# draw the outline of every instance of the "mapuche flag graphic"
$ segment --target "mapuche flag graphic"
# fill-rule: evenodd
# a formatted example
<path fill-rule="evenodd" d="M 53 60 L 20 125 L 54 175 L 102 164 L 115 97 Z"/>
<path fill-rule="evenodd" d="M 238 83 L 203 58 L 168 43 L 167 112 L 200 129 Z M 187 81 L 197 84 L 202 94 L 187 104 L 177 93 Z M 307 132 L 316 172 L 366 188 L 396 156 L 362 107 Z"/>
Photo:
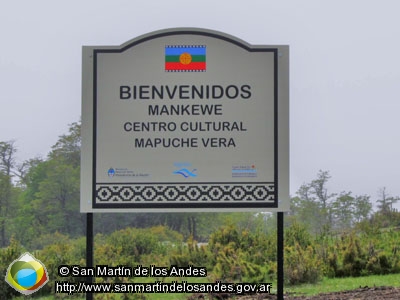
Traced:
<path fill-rule="evenodd" d="M 206 46 L 165 46 L 165 71 L 206 71 Z"/>

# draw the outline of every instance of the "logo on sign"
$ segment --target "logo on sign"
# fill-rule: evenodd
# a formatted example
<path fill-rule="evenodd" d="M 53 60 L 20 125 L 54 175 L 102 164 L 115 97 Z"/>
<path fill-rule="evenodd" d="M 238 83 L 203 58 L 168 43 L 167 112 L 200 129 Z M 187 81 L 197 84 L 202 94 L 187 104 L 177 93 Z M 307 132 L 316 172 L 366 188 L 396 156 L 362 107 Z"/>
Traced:
<path fill-rule="evenodd" d="M 236 165 L 232 166 L 232 177 L 239 177 L 243 178 L 248 177 L 246 178 L 253 177 L 257 177 L 257 169 L 255 165 L 253 164 L 251 165 Z"/>
<path fill-rule="evenodd" d="M 115 169 L 114 168 L 110 168 L 107 172 L 107 173 L 109 177 L 113 177 L 115 174 Z"/>
<path fill-rule="evenodd" d="M 193 177 L 197 177 L 197 173 L 196 175 L 197 169 L 192 169 L 192 164 L 187 162 L 177 162 L 173 164 L 175 165 L 174 166 L 179 169 L 172 172 L 175 175 L 179 175 L 184 177 L 185 178 Z"/>
<path fill-rule="evenodd" d="M 192 171 L 187 170 L 189 169 L 184 168 L 183 169 L 177 170 L 172 173 L 174 174 L 181 175 L 186 178 L 191 177 L 197 177 L 197 174 L 194 173 L 198 170 L 197 169 L 193 169 Z"/>

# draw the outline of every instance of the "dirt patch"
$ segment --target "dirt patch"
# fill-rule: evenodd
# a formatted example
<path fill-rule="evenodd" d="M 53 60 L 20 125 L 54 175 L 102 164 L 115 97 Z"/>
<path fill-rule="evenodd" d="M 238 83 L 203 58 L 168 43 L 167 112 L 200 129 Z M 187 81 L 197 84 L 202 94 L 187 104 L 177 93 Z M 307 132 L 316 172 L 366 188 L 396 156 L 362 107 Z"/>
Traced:
<path fill-rule="evenodd" d="M 392 300 L 396 300 L 400 299 L 400 287 L 363 287 L 355 290 L 338 292 L 322 294 L 315 296 L 297 296 L 285 295 L 284 298 L 286 300 L 363 300 L 367 299 L 370 300 L 379 299 Z M 194 300 L 207 300 L 214 299 L 225 300 L 229 300 L 233 299 L 238 300 L 256 300 L 273 299 L 277 299 L 276 295 L 270 294 L 248 295 L 232 297 L 231 295 L 227 294 L 214 294 L 212 299 L 208 294 L 196 294 L 187 299 Z"/>

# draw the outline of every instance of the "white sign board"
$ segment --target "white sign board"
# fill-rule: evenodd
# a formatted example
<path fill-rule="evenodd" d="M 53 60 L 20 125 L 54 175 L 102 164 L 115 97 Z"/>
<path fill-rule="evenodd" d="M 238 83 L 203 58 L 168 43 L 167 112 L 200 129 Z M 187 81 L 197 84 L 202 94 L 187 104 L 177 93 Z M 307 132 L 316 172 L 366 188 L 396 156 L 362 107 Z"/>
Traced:
<path fill-rule="evenodd" d="M 181 28 L 154 32 L 134 39 L 120 46 L 83 46 L 82 151 L 81 212 L 243 211 L 247 210 L 268 211 L 287 211 L 289 207 L 289 46 L 254 46 L 234 37 L 214 31 L 189 28 Z"/>

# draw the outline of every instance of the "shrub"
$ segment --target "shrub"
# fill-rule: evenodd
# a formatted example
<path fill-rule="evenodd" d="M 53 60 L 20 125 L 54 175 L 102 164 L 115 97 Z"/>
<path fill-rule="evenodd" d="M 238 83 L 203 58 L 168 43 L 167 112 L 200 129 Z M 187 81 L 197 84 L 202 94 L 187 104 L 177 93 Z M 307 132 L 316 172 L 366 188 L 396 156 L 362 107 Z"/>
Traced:
<path fill-rule="evenodd" d="M 263 282 L 266 276 L 266 273 L 262 266 L 253 263 L 247 260 L 246 254 L 241 251 L 232 251 L 226 247 L 223 252 L 222 250 L 216 258 L 216 264 L 212 270 L 212 274 L 211 278 L 213 281 L 218 280 L 225 282 L 243 282 L 254 283 Z"/>
<path fill-rule="evenodd" d="M 156 253 L 160 253 L 161 248 L 161 244 L 158 242 L 157 237 L 152 234 L 149 229 L 125 228 L 127 229 L 120 230 L 113 233 L 107 238 L 107 243 L 111 245 L 115 245 L 120 248 L 120 255 L 125 257 L 129 257 L 133 259 L 133 261 L 139 262 L 141 255 L 145 254 Z M 112 261 L 108 260 L 108 265 Z"/>
<path fill-rule="evenodd" d="M 34 295 L 52 294 L 54 298 L 64 298 L 79 297 L 82 295 L 76 294 L 72 295 L 64 294 L 55 293 L 55 281 L 63 281 L 67 279 L 58 276 L 58 267 L 61 265 L 79 265 L 83 266 L 86 264 L 85 255 L 85 238 L 75 239 L 71 239 L 67 236 L 55 232 L 54 237 L 55 243 L 46 246 L 43 250 L 37 251 L 36 258 L 42 261 L 48 271 L 49 279 L 49 283 L 45 286 L 37 293 Z M 86 279 L 82 277 L 68 277 L 68 281 L 76 283 Z"/>
<path fill-rule="evenodd" d="M 321 259 L 317 256 L 315 250 L 311 245 L 304 247 L 296 242 L 294 246 L 285 246 L 284 261 L 285 261 L 284 266 L 285 281 L 289 284 L 314 283 L 318 281 L 322 278 L 322 263 Z"/>
<path fill-rule="evenodd" d="M 311 236 L 306 227 L 300 223 L 294 222 L 290 227 L 285 229 L 284 236 L 285 245 L 292 246 L 296 246 L 294 245 L 299 244 L 303 249 L 310 245 L 311 243 Z"/>
<path fill-rule="evenodd" d="M 175 265 L 179 266 L 184 267 L 191 265 L 199 267 L 206 267 L 208 271 L 211 266 L 211 254 L 206 245 L 199 246 L 197 242 L 190 236 L 186 244 L 180 243 L 176 248 L 171 251 L 170 258 L 170 265 Z"/>
<path fill-rule="evenodd" d="M 3 277 L 6 274 L 9 266 L 12 262 L 20 257 L 25 251 L 22 247 L 19 242 L 12 238 L 8 247 L 0 249 L 0 273 Z M 2 278 L 0 281 L 0 299 L 12 299 L 14 296 L 21 294 L 15 290 Z"/>
<path fill-rule="evenodd" d="M 247 230 L 242 230 L 240 233 L 235 226 L 231 225 L 222 228 L 211 235 L 209 242 L 209 248 L 211 256 L 211 262 L 213 266 L 212 274 L 215 280 L 233 281 L 262 282 L 267 277 L 267 270 L 266 245 L 269 243 L 263 235 L 251 233 Z"/>

